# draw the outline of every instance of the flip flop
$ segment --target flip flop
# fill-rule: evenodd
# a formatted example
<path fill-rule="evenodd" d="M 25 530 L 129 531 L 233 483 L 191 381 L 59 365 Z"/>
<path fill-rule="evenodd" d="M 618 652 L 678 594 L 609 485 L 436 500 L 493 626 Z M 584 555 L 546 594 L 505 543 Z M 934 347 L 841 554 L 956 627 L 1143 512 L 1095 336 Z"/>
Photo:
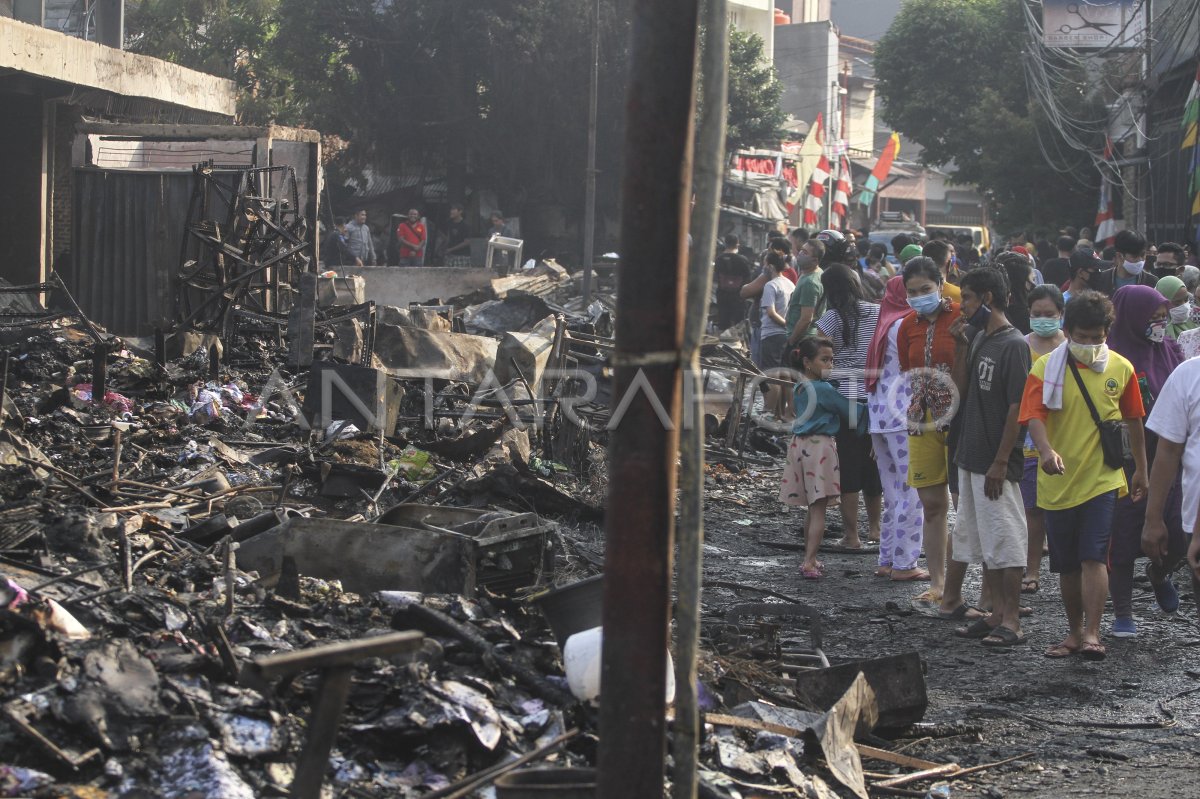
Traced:
<path fill-rule="evenodd" d="M 973 621 L 985 618 L 989 615 L 977 608 L 963 603 L 953 610 L 948 612 L 942 611 L 939 606 L 937 613 L 937 618 L 946 621 Z M 976 615 L 970 615 L 973 611 Z"/>
<path fill-rule="evenodd" d="M 1038 593 L 1040 586 L 1039 578 L 1027 578 L 1022 580 L 1021 593 L 1024 594 L 1034 594 Z"/>
<path fill-rule="evenodd" d="M 1093 661 L 1103 661 L 1106 657 L 1106 649 L 1104 645 L 1099 643 L 1084 643 L 1079 651 L 1080 655 L 1086 660 Z"/>
<path fill-rule="evenodd" d="M 986 618 L 978 618 L 968 626 L 956 629 L 954 635 L 957 637 L 969 639 L 983 639 L 994 634 L 998 627 L 994 627 L 988 623 Z"/>
<path fill-rule="evenodd" d="M 816 580 L 821 579 L 824 575 L 819 565 L 817 568 L 801 568 L 801 574 L 802 578 L 808 580 Z"/>
<path fill-rule="evenodd" d="M 897 582 L 921 582 L 930 580 L 931 576 L 928 571 L 921 569 L 917 569 L 910 574 L 897 577 L 895 571 L 892 571 L 891 580 Z"/>
<path fill-rule="evenodd" d="M 1027 636 L 1024 634 L 1019 634 L 1012 630 L 1003 626 L 998 626 L 992 629 L 991 633 L 981 640 L 982 645 L 990 647 L 1009 647 L 1027 643 Z"/>
<path fill-rule="evenodd" d="M 1080 650 L 1078 647 L 1071 647 L 1065 644 L 1065 641 L 1050 647 L 1044 653 L 1045 658 L 1058 659 L 1067 658 L 1079 654 Z"/>

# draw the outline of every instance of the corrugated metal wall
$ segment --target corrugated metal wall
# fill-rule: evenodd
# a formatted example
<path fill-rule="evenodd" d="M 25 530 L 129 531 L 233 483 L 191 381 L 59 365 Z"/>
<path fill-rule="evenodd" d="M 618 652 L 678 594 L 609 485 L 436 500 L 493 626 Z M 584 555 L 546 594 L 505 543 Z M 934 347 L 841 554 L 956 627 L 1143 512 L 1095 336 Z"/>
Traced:
<path fill-rule="evenodd" d="M 1187 70 L 1176 70 L 1176 74 L 1160 86 L 1151 105 L 1147 149 L 1149 157 L 1148 179 L 1147 238 L 1153 242 L 1173 241 L 1177 243 L 1185 243 L 1191 241 L 1193 226 L 1190 222 L 1190 205 L 1186 182 L 1190 173 L 1191 151 L 1180 150 L 1183 132 L 1180 125 L 1185 100 L 1193 82 L 1194 68 L 1189 64 Z"/>
<path fill-rule="evenodd" d="M 75 203 L 72 265 L 62 273 L 73 295 L 88 316 L 117 335 L 148 335 L 159 323 L 167 326 L 174 321 L 177 290 L 175 276 L 179 268 L 180 244 L 186 221 L 193 180 L 191 172 L 157 173 L 121 172 L 82 168 L 75 170 Z"/>

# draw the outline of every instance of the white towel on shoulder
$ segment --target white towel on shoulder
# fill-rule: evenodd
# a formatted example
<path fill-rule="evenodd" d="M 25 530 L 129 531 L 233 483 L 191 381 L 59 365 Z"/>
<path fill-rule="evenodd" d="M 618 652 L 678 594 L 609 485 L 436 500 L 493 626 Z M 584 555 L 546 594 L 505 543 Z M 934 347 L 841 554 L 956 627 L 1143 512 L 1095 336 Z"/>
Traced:
<path fill-rule="evenodd" d="M 1070 341 L 1063 341 L 1048 357 L 1043 378 L 1043 403 L 1049 410 L 1062 410 L 1063 389 L 1070 356 Z M 1099 357 L 1090 365 L 1091 370 L 1101 374 L 1106 368 L 1109 351 L 1106 346 L 1101 352 Z"/>

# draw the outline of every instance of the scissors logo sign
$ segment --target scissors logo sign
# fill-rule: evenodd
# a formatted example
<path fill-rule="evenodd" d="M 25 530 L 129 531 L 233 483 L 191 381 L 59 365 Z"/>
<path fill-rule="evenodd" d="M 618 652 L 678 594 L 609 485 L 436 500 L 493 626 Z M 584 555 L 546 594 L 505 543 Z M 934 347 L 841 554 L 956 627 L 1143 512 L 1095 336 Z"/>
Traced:
<path fill-rule="evenodd" d="M 1043 0 L 1043 28 L 1045 45 L 1051 47 L 1094 48 L 1135 46 L 1142 32 L 1141 9 L 1144 3 L 1140 0 Z"/>

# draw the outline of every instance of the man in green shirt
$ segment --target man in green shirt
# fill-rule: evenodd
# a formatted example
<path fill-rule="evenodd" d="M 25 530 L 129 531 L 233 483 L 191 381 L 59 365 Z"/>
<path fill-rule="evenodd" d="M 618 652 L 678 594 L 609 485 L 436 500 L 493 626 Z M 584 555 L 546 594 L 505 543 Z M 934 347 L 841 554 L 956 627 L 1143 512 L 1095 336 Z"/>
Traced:
<path fill-rule="evenodd" d="M 825 245 L 815 238 L 810 238 L 802 247 L 794 261 L 799 277 L 796 287 L 789 301 L 786 314 L 786 327 L 789 332 L 788 345 L 793 346 L 805 336 L 817 334 L 815 324 L 824 312 L 824 290 L 820 279 L 822 271 L 819 266 L 825 254 Z"/>

